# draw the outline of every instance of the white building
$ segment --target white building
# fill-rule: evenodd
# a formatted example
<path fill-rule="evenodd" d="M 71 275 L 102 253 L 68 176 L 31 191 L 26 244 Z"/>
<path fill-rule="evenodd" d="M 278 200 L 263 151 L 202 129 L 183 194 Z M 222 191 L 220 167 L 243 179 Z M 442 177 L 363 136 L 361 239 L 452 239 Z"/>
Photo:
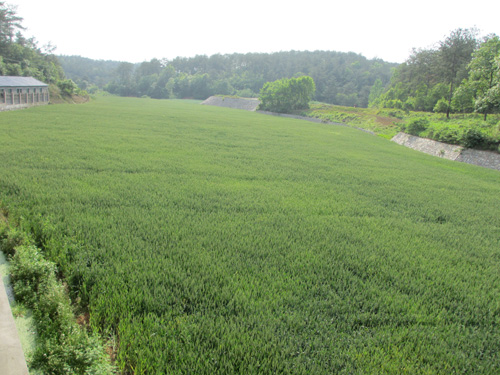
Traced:
<path fill-rule="evenodd" d="M 48 85 L 34 78 L 30 77 L 4 76 L 0 76 L 0 111 L 23 108 L 38 105 L 45 105 L 49 103 L 49 90 Z"/>

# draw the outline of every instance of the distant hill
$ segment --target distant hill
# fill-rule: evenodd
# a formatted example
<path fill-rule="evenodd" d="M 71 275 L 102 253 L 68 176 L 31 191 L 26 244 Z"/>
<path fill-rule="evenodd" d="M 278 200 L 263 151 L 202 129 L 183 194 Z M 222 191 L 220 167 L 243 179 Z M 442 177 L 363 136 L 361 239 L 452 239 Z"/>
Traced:
<path fill-rule="evenodd" d="M 232 54 L 207 56 L 203 55 L 187 58 L 178 57 L 170 61 L 154 59 L 139 64 L 111 61 L 98 61 L 76 56 L 60 56 L 59 59 L 67 76 L 75 81 L 82 88 L 92 84 L 116 94 L 124 96 L 149 96 L 153 98 L 188 98 L 205 99 L 213 95 L 236 95 L 244 97 L 256 97 L 265 82 L 302 75 L 309 75 L 314 79 L 316 86 L 315 100 L 340 105 L 364 107 L 368 105 L 370 92 L 376 81 L 384 88 L 389 84 L 393 70 L 398 64 L 386 62 L 380 59 L 368 59 L 360 54 L 329 51 L 288 51 L 269 54 L 263 53 Z"/>
<path fill-rule="evenodd" d="M 79 56 L 71 56 L 59 55 L 57 57 L 65 73 L 66 77 L 73 80 L 81 89 L 87 89 L 93 85 L 102 88 L 114 78 L 115 71 L 122 62 L 106 60 L 95 60 Z"/>

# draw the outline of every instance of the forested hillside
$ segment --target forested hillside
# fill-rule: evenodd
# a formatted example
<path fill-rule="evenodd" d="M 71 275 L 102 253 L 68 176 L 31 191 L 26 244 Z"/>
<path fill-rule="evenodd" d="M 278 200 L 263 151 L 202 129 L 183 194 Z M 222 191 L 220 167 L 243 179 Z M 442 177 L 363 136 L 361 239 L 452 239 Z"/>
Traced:
<path fill-rule="evenodd" d="M 112 62 L 97 62 L 79 57 L 59 57 L 67 75 L 85 88 L 90 84 L 97 84 L 112 93 L 124 96 L 149 96 L 153 98 L 190 98 L 203 99 L 215 94 L 255 97 L 266 82 L 302 75 L 311 76 L 316 84 L 315 100 L 334 104 L 367 107 L 371 88 L 377 80 L 383 87 L 389 83 L 392 71 L 397 65 L 385 62 L 379 59 L 370 60 L 358 54 L 329 51 L 290 51 L 269 54 L 263 53 L 232 54 L 224 55 L 217 54 L 210 56 L 200 55 L 189 58 L 179 57 L 170 61 L 154 59 L 140 64 L 135 64 L 123 62 L 114 69 L 113 76 L 109 83 L 104 86 L 102 78 L 108 75 Z"/>
<path fill-rule="evenodd" d="M 390 85 L 384 93 L 381 86 L 370 99 L 370 105 L 380 107 L 444 113 L 449 117 L 450 113 L 469 113 L 474 111 L 483 114 L 485 121 L 489 113 L 498 113 L 500 109 L 500 38 L 496 35 L 489 35 L 483 38 L 478 37 L 478 31 L 474 29 L 457 29 L 443 40 L 437 43 L 435 47 L 422 49 L 414 49 L 408 59 L 396 69 Z"/>
<path fill-rule="evenodd" d="M 54 49 L 51 45 L 40 48 L 34 37 L 27 38 L 21 33 L 25 29 L 22 24 L 23 18 L 16 15 L 16 7 L 0 1 L 0 75 L 5 76 L 30 76 L 47 83 L 55 83 L 60 80 L 64 79 L 64 73 L 56 57 L 52 53 Z"/>
<path fill-rule="evenodd" d="M 103 87 L 114 79 L 118 66 L 123 62 L 106 60 L 95 60 L 79 56 L 71 56 L 59 55 L 58 59 L 62 66 L 67 77 L 71 78 L 80 88 L 90 92 L 96 89 Z"/>

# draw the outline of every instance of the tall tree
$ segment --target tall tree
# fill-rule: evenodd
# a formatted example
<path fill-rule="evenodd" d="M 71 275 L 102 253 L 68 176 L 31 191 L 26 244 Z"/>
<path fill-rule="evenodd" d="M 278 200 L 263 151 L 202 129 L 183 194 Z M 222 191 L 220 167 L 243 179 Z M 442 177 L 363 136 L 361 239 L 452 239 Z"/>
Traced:
<path fill-rule="evenodd" d="M 43 52 L 37 47 L 37 43 L 34 38 L 26 38 L 21 32 L 24 28 L 21 23 L 23 19 L 16 14 L 16 7 L 0 1 L 0 74 L 4 75 L 31 76 L 47 83 L 55 83 L 60 80 L 64 80 L 64 74 L 56 58 L 52 54 L 53 50 L 47 50 Z"/>
<path fill-rule="evenodd" d="M 487 114 L 497 109 L 499 100 L 495 95 L 494 87 L 500 84 L 498 60 L 500 57 L 500 38 L 496 35 L 489 35 L 474 54 L 469 66 L 470 71 L 469 76 L 469 84 L 475 92 L 476 104 L 475 102 L 476 111 L 484 114 L 484 119 L 486 122 Z"/>
<path fill-rule="evenodd" d="M 370 107 L 376 105 L 377 101 L 384 91 L 384 87 L 382 81 L 378 78 L 375 82 L 373 86 L 371 87 L 369 97 L 369 105 Z"/>
<path fill-rule="evenodd" d="M 440 42 L 439 49 L 439 55 L 441 71 L 444 81 L 449 85 L 448 102 L 448 107 L 446 113 L 448 119 L 449 117 L 454 89 L 467 75 L 467 67 L 472 58 L 472 54 L 477 47 L 478 43 L 477 36 L 479 32 L 475 29 L 464 29 L 460 28 L 453 31 L 445 40 Z"/>
<path fill-rule="evenodd" d="M 0 48 L 6 43 L 12 43 L 17 32 L 17 31 L 26 29 L 21 24 L 23 18 L 19 17 L 21 16 L 16 15 L 16 7 L 5 3 L 6 2 L 0 2 Z"/>

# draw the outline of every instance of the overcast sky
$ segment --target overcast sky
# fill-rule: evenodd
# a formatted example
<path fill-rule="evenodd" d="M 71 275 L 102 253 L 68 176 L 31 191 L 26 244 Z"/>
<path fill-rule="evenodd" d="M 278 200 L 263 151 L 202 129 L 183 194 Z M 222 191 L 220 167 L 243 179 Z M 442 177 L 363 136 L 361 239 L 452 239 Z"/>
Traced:
<path fill-rule="evenodd" d="M 359 53 L 371 59 L 377 57 L 390 62 L 403 62 L 409 55 L 412 48 L 428 47 L 443 39 L 454 29 L 478 27 L 483 35 L 491 33 L 500 34 L 500 2 L 496 0 L 461 1 L 457 0 L 424 0 L 408 2 L 397 0 L 346 0 L 342 1 L 312 0 L 299 1 L 265 0 L 242 1 L 234 0 L 140 0 L 88 0 L 76 2 L 69 0 L 6 0 L 7 4 L 18 5 L 17 14 L 24 18 L 23 25 L 27 28 L 25 36 L 34 36 L 41 46 L 50 42 L 57 47 L 54 53 L 64 55 L 78 55 L 95 59 L 135 62 L 149 61 L 153 58 L 168 58 L 233 53 L 317 50 L 328 50 Z"/>

